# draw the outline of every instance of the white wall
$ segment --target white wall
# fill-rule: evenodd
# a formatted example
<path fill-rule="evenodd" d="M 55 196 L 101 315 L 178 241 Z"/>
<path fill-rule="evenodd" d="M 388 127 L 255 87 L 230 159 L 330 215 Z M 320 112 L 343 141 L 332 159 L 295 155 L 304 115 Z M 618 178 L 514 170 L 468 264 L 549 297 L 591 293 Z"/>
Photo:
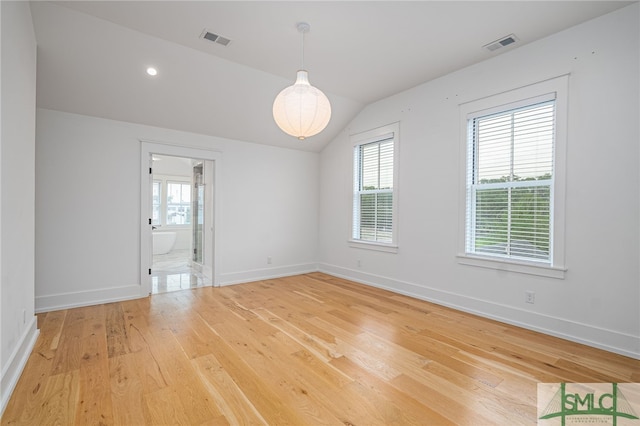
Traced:
<path fill-rule="evenodd" d="M 0 28 L 1 52 L 0 91 L 1 95 L 0 120 L 0 193 L 1 202 L 0 215 L 0 301 L 1 305 L 0 348 L 1 381 L 0 390 L 0 413 L 3 411 L 37 337 L 36 322 L 34 310 L 34 166 L 36 63 L 36 44 L 28 2 L 13 2 L 1 1 L 0 6 L 1 23 Z"/>
<path fill-rule="evenodd" d="M 141 140 L 161 142 L 221 152 L 219 192 L 215 199 L 220 205 L 220 217 L 216 218 L 219 278 L 222 285 L 269 277 L 316 270 L 318 191 L 318 154 L 242 142 L 43 109 L 38 109 L 36 139 L 36 310 L 41 311 L 135 297 L 140 294 L 140 188 Z M 270 255 L 272 263 L 266 264 Z"/>
<path fill-rule="evenodd" d="M 321 270 L 458 308 L 640 358 L 639 183 L 639 16 L 637 4 L 514 50 L 368 106 L 321 154 L 320 237 L 319 254 Z M 570 72 L 566 200 L 566 279 L 553 279 L 458 264 L 458 216 L 460 188 L 461 147 L 459 104 L 527 85 Z M 399 249 L 397 255 L 348 247 L 351 200 L 352 150 L 348 135 L 400 121 L 399 196 Z M 525 289 L 536 292 L 535 305 L 524 304 Z"/>

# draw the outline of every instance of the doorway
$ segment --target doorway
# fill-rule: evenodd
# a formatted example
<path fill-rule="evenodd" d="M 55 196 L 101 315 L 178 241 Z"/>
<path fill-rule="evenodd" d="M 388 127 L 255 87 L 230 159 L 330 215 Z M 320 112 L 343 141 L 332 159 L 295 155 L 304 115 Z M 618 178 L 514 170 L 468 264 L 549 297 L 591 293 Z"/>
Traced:
<path fill-rule="evenodd" d="M 212 161 L 195 158 L 152 154 L 151 180 L 152 190 L 152 239 L 151 294 L 212 285 L 212 278 L 208 273 L 205 240 L 205 225 L 211 221 L 206 217 L 211 208 L 208 203 L 205 180 L 212 171 Z"/>
<path fill-rule="evenodd" d="M 143 169 L 141 189 L 142 198 L 141 261 L 141 294 L 155 294 L 191 288 L 216 285 L 216 261 L 215 232 L 216 204 L 214 199 L 216 188 L 217 153 L 189 148 L 142 142 L 142 155 Z"/>

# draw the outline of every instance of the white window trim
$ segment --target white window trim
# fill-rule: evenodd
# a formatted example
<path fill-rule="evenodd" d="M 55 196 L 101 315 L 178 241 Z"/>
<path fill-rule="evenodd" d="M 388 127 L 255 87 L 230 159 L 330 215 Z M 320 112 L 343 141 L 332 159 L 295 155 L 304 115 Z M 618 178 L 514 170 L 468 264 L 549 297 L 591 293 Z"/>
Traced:
<path fill-rule="evenodd" d="M 566 271 L 565 262 L 565 213 L 566 191 L 566 157 L 568 110 L 568 93 L 569 75 L 563 75 L 505 92 L 460 104 L 460 167 L 459 208 L 458 263 L 478 267 L 563 279 Z M 556 106 L 556 130 L 554 152 L 554 182 L 551 199 L 553 215 L 551 219 L 552 231 L 551 264 L 542 264 L 537 262 L 517 261 L 466 253 L 467 164 L 468 128 L 468 118 L 501 110 L 506 105 L 520 102 L 526 105 L 530 100 L 555 92 Z"/>
<path fill-rule="evenodd" d="M 174 230 L 191 228 L 192 224 L 167 224 L 167 211 L 168 205 L 167 201 L 168 189 L 168 183 L 179 183 L 192 185 L 192 183 L 187 176 L 169 175 L 159 174 L 153 174 L 153 181 L 161 181 L 161 193 L 160 216 L 160 225 L 153 225 L 165 229 L 170 229 Z"/>
<path fill-rule="evenodd" d="M 348 246 L 355 248 L 394 253 L 398 252 L 398 174 L 400 135 L 399 122 L 395 122 L 384 126 L 360 133 L 350 135 L 350 140 L 352 144 L 352 155 L 357 146 L 380 141 L 393 136 L 394 144 L 393 184 L 392 225 L 392 243 L 386 243 L 361 240 L 353 238 L 354 220 L 354 187 L 350 192 L 350 215 L 348 235 Z M 355 181 L 355 171 L 354 158 L 352 158 L 352 171 L 351 180 L 352 186 Z"/>
<path fill-rule="evenodd" d="M 170 205 L 175 206 L 182 206 L 187 205 L 191 208 L 192 203 L 181 203 L 183 202 L 175 203 L 169 203 L 168 199 L 169 193 L 169 184 L 180 185 L 189 185 L 190 198 L 191 197 L 192 183 L 190 180 L 178 179 L 172 179 L 168 178 L 165 182 L 166 188 L 165 202 L 164 209 L 165 219 L 168 220 L 168 210 Z M 179 228 L 190 228 L 194 225 L 192 223 L 180 224 L 171 224 L 167 223 L 164 225 L 168 228 L 176 229 Z M 180 190 L 182 196 L 182 186 Z"/>

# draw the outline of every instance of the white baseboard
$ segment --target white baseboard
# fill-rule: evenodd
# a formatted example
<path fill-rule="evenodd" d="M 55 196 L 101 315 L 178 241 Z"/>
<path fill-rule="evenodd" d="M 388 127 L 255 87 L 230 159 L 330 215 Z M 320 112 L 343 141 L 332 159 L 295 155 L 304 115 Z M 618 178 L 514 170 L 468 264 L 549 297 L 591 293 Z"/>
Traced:
<path fill-rule="evenodd" d="M 134 285 L 110 288 L 36 296 L 35 301 L 35 312 L 38 313 L 100 304 L 135 299 L 142 297 L 140 288 L 138 284 Z M 318 271 L 317 263 L 309 263 L 307 264 L 291 265 L 280 267 L 268 268 L 223 274 L 218 277 L 218 285 L 229 285 L 261 280 L 308 273 Z M 203 274 L 209 271 L 203 268 Z"/>
<path fill-rule="evenodd" d="M 100 304 L 140 298 L 141 296 L 140 284 L 126 286 L 82 291 L 61 293 L 50 295 L 36 296 L 35 301 L 35 312 L 38 313 Z"/>
<path fill-rule="evenodd" d="M 26 364 L 38 337 L 39 331 L 37 328 L 37 319 L 34 315 L 30 321 L 9 359 L 2 371 L 2 375 L 0 381 L 0 394 L 1 398 L 0 415 L 1 416 L 7 405 L 14 389 Z"/>
<path fill-rule="evenodd" d="M 457 294 L 373 274 L 364 273 L 360 271 L 333 265 L 321 263 L 318 270 L 325 273 L 394 292 L 491 319 L 594 347 L 640 360 L 640 337 L 614 331 L 557 317 L 529 311 L 488 301 Z"/>
<path fill-rule="evenodd" d="M 496 303 L 492 301 L 474 298 L 425 286 L 329 264 L 306 263 L 302 264 L 260 269 L 222 274 L 218 278 L 218 285 L 223 286 L 303 274 L 318 271 L 416 298 L 517 326 L 601 349 L 640 360 L 640 337 L 581 323 L 558 317 L 543 314 Z M 140 285 L 133 285 L 123 287 L 41 296 L 36 297 L 35 303 L 36 313 L 140 298 Z"/>
<path fill-rule="evenodd" d="M 308 263 L 306 264 L 290 265 L 286 266 L 260 269 L 231 273 L 221 274 L 219 277 L 219 285 L 223 286 L 243 283 L 283 277 L 309 273 L 318 271 L 318 264 L 314 263 Z"/>

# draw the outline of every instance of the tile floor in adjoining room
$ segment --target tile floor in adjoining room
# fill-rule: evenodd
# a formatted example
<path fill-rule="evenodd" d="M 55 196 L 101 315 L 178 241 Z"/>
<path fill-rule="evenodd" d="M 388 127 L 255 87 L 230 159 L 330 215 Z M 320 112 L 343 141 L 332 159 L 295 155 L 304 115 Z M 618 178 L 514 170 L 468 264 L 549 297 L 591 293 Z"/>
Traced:
<path fill-rule="evenodd" d="M 161 255 L 154 255 L 153 259 L 151 279 L 151 294 L 163 293 L 172 291 L 212 285 L 211 280 L 199 271 L 191 267 L 190 256 L 190 250 L 173 250 L 169 253 Z"/>

